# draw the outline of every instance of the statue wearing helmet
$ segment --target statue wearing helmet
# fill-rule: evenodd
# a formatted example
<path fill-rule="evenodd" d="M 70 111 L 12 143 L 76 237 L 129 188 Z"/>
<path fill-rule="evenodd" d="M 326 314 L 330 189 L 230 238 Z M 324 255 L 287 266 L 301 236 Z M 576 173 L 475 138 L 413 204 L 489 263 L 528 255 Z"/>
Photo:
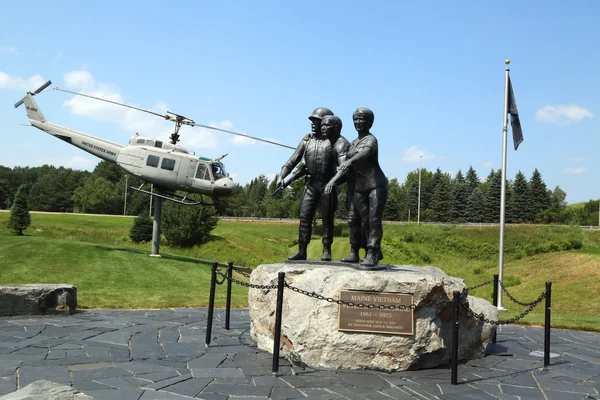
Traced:
<path fill-rule="evenodd" d="M 334 156 L 334 146 L 330 140 L 321 133 L 321 122 L 325 116 L 333 116 L 333 112 L 326 107 L 317 107 L 309 117 L 311 124 L 312 132 L 304 136 L 294 153 L 282 168 L 277 183 L 278 187 L 284 186 L 284 179 L 303 159 L 306 178 L 305 187 L 300 199 L 300 218 L 298 242 L 298 252 L 287 259 L 294 260 L 307 260 L 307 246 L 311 239 L 312 224 L 317 207 L 320 203 L 324 229 L 322 242 L 323 246 L 322 260 L 331 261 L 331 244 L 333 240 L 333 224 L 337 195 L 336 191 L 325 196 L 324 189 L 326 184 L 335 175 L 337 163 Z M 298 178 L 302 174 L 297 174 L 294 178 Z"/>

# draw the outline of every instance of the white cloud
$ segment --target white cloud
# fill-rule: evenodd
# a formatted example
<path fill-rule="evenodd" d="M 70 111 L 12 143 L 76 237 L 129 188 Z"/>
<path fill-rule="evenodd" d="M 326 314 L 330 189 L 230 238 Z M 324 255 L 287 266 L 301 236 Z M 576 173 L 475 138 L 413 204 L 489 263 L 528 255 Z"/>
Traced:
<path fill-rule="evenodd" d="M 568 159 L 568 161 L 575 162 L 580 162 L 588 160 L 590 158 L 587 156 L 581 156 L 579 157 L 573 157 Z"/>
<path fill-rule="evenodd" d="M 423 161 L 437 158 L 436 155 L 427 152 L 426 150 L 418 148 L 418 146 L 414 145 L 405 150 L 402 157 L 402 161 L 407 162 L 419 162 L 421 155 Z"/>
<path fill-rule="evenodd" d="M 483 163 L 483 167 L 487 168 L 491 168 L 493 165 L 494 164 L 490 161 L 487 161 Z"/>
<path fill-rule="evenodd" d="M 257 143 L 257 141 L 253 139 L 241 136 L 235 136 L 231 139 L 231 143 L 238 145 L 246 146 L 247 145 L 253 145 Z"/>
<path fill-rule="evenodd" d="M 575 168 L 566 168 L 561 171 L 564 174 L 576 175 L 577 174 L 583 174 L 586 170 L 586 168 L 584 167 L 579 167 Z"/>
<path fill-rule="evenodd" d="M 26 91 L 32 91 L 43 85 L 46 81 L 42 76 L 38 74 L 31 76 L 27 78 L 23 78 L 19 76 L 13 76 L 6 73 L 0 71 L 0 88 L 21 90 Z"/>
<path fill-rule="evenodd" d="M 0 47 L 0 50 L 10 53 L 14 55 L 20 55 L 20 53 L 18 49 L 12 46 L 9 46 L 8 45 Z"/>
<path fill-rule="evenodd" d="M 575 122 L 579 122 L 585 118 L 593 118 L 594 114 L 585 108 L 572 104 L 567 105 L 560 105 L 554 106 L 550 105 L 546 105 L 536 112 L 536 118 L 539 122 L 546 123 L 555 123 L 565 125 Z"/>

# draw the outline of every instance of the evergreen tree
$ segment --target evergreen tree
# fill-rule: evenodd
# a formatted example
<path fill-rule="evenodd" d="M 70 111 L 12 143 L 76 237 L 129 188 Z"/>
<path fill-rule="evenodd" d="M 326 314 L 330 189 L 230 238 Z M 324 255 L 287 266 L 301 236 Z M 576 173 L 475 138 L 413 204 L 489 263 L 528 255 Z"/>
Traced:
<path fill-rule="evenodd" d="M 451 195 L 452 200 L 451 215 L 451 220 L 455 222 L 463 222 L 467 221 L 467 201 L 470 193 L 470 189 L 468 184 L 463 176 L 462 172 L 459 170 L 452 184 Z"/>
<path fill-rule="evenodd" d="M 216 227 L 218 220 L 215 209 L 211 206 L 198 205 L 192 206 L 185 206 L 169 201 L 163 202 L 162 225 L 162 232 L 167 240 L 173 245 L 181 247 L 192 247 L 195 245 L 199 245 L 208 241 L 211 231 Z"/>
<path fill-rule="evenodd" d="M 386 205 L 384 209 L 383 219 L 393 221 L 397 221 L 402 219 L 402 212 L 404 208 L 405 210 L 403 195 L 403 191 L 399 184 L 397 179 L 395 177 L 389 181 L 388 192 L 388 199 Z"/>
<path fill-rule="evenodd" d="M 482 194 L 479 188 L 477 186 L 469 196 L 467 200 L 467 206 L 468 210 L 467 217 L 468 222 L 476 223 L 477 222 L 483 222 L 484 216 L 484 199 Z"/>
<path fill-rule="evenodd" d="M 530 191 L 529 184 L 524 174 L 519 170 L 516 175 L 512 186 L 513 188 L 513 196 L 511 200 L 513 205 L 513 222 L 520 223 L 528 222 L 532 221 L 530 207 Z"/>
<path fill-rule="evenodd" d="M 29 227 L 31 223 L 31 217 L 29 211 L 26 189 L 26 185 L 21 184 L 15 196 L 14 202 L 11 209 L 11 214 L 7 226 L 8 228 L 12 229 L 15 234 L 21 236 L 23 235 L 23 231 Z"/>
<path fill-rule="evenodd" d="M 130 237 L 132 241 L 137 243 L 148 242 L 152 241 L 153 225 L 153 221 L 148 214 L 144 212 L 135 218 L 132 226 L 130 230 Z"/>
<path fill-rule="evenodd" d="M 476 172 L 471 165 L 465 177 L 465 180 L 468 185 L 469 189 L 469 193 L 471 194 L 475 188 L 479 187 L 480 181 L 479 183 L 479 178 Z"/>
<path fill-rule="evenodd" d="M 540 221 L 538 214 L 544 210 L 550 208 L 550 198 L 548 195 L 546 184 L 543 182 L 541 174 L 536 167 L 533 172 L 532 176 L 530 180 L 531 200 L 532 215 L 533 215 L 535 221 Z"/>
<path fill-rule="evenodd" d="M 441 174 L 439 167 L 434 178 L 437 182 L 431 204 L 431 208 L 434 214 L 433 217 L 436 222 L 447 222 L 450 220 L 451 212 L 451 196 L 450 179 L 447 174 Z M 435 179 L 438 172 L 442 175 L 439 179 Z"/>
<path fill-rule="evenodd" d="M 487 182 L 487 190 L 485 194 L 484 207 L 484 219 L 486 222 L 499 223 L 500 221 L 501 193 L 501 169 L 495 172 L 492 170 Z"/>

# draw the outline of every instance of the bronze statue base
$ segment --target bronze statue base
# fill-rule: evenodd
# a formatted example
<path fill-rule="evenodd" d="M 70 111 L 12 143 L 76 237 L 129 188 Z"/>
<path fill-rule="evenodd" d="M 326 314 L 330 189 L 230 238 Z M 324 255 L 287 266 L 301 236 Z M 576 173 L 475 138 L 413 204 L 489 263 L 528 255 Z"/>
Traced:
<path fill-rule="evenodd" d="M 333 261 L 311 260 L 287 260 L 286 258 L 285 263 L 288 264 L 299 264 L 318 265 L 333 266 L 348 267 L 357 270 L 361 270 L 378 271 L 390 269 L 395 266 L 388 264 L 378 264 L 374 266 L 365 266 L 358 263 L 351 263 L 339 261 Z"/>

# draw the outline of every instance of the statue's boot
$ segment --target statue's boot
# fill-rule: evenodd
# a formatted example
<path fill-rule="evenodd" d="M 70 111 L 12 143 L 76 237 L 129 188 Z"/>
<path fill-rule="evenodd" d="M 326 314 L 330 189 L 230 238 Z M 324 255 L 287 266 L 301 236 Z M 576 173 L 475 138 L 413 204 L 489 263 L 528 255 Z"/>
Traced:
<path fill-rule="evenodd" d="M 374 267 L 378 264 L 379 252 L 378 250 L 369 248 L 365 257 L 360 264 L 362 266 Z"/>
<path fill-rule="evenodd" d="M 354 246 L 351 246 L 351 250 L 350 254 L 340 260 L 343 262 L 353 263 L 357 263 L 360 261 L 359 256 L 359 248 Z"/>
<path fill-rule="evenodd" d="M 295 255 L 288 257 L 288 260 L 306 260 L 307 258 L 307 244 L 303 243 L 299 243 L 299 250 Z"/>
<path fill-rule="evenodd" d="M 330 261 L 332 260 L 331 253 L 331 245 L 329 244 L 324 244 L 323 247 L 323 251 L 321 259 L 323 261 Z"/>
<path fill-rule="evenodd" d="M 382 252 L 380 248 L 378 252 L 379 253 L 378 258 L 379 262 L 380 261 L 384 258 L 384 256 Z"/>

